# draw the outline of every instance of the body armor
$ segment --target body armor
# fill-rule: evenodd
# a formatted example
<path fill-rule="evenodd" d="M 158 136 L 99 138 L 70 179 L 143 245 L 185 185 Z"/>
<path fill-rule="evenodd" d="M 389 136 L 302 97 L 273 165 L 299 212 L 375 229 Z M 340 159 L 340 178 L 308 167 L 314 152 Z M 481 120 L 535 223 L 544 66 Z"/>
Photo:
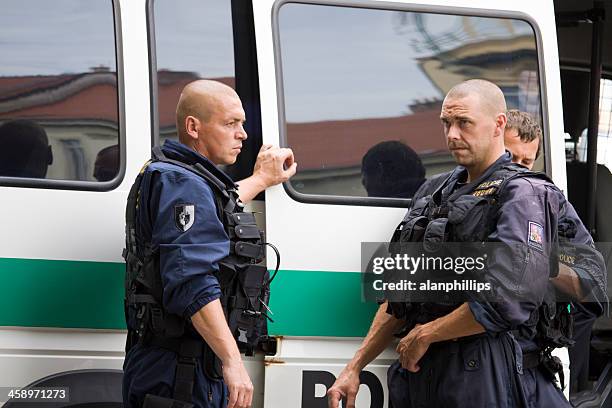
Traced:
<path fill-rule="evenodd" d="M 498 211 L 501 206 L 500 197 L 503 190 L 509 181 L 519 177 L 541 178 L 550 181 L 544 174 L 532 172 L 513 164 L 506 164 L 496 171 L 470 191 L 458 196 L 444 189 L 453 176 L 452 172 L 444 177 L 438 177 L 435 184 L 431 183 L 420 197 L 416 197 L 412 207 L 393 234 L 390 249 L 395 243 L 410 242 L 422 242 L 425 250 L 430 246 L 445 242 L 486 242 L 487 238 L 496 228 Z M 556 302 L 554 287 L 549 283 L 549 289 L 541 305 L 530 319 L 537 319 L 535 342 L 539 348 L 536 356 L 526 355 L 526 369 L 541 364 L 551 375 L 551 380 L 555 373 L 562 372 L 561 362 L 550 354 L 554 348 L 573 345 L 572 337 L 573 325 L 570 302 Z M 453 302 L 388 302 L 388 312 L 397 318 L 406 320 L 406 324 L 396 335 L 403 337 L 417 324 L 423 324 L 448 314 L 462 303 Z M 551 255 L 551 277 L 557 276 L 557 256 Z"/>
<path fill-rule="evenodd" d="M 174 388 L 174 399 L 182 401 L 191 401 L 197 359 L 204 358 L 206 376 L 213 379 L 222 379 L 220 362 L 192 325 L 190 320 L 164 310 L 162 299 L 163 288 L 160 273 L 159 250 L 138 236 L 136 225 L 137 209 L 141 204 L 139 194 L 143 171 L 141 171 L 130 191 L 126 211 L 126 247 L 122 255 L 126 261 L 125 292 L 125 309 L 128 326 L 128 336 L 126 351 L 139 342 L 146 346 L 153 345 L 174 351 L 178 354 L 177 373 Z M 268 341 L 267 332 L 268 307 L 271 277 L 263 262 L 265 245 L 263 234 L 257 226 L 253 213 L 245 212 L 243 203 L 239 200 L 236 185 L 226 185 L 214 174 L 220 171 L 213 165 L 188 164 L 167 157 L 158 146 L 153 151 L 152 161 L 160 161 L 184 168 L 203 178 L 212 189 L 215 199 L 217 214 L 230 240 L 229 255 L 218 263 L 219 269 L 215 273 L 221 289 L 221 301 L 226 319 L 240 351 L 248 355 L 253 355 L 255 349 Z M 151 397 L 149 401 L 156 401 L 156 405 L 165 398 Z"/>

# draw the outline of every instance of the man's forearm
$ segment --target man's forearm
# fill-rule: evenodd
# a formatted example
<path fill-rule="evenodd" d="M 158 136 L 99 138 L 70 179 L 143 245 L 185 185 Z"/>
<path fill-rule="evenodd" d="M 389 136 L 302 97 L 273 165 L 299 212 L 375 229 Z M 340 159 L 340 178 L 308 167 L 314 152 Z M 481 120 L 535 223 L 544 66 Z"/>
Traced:
<path fill-rule="evenodd" d="M 485 328 L 481 324 L 476 321 L 472 312 L 467 303 L 463 303 L 462 305 L 450 313 L 422 326 L 425 334 L 431 343 L 449 340 L 481 333 L 485 332 Z"/>
<path fill-rule="evenodd" d="M 403 321 L 396 318 L 386 312 L 387 306 L 387 301 L 379 307 L 379 308 L 374 318 L 368 333 L 360 347 L 355 354 L 352 360 L 348 363 L 347 368 L 353 370 L 360 371 L 386 349 L 393 340 L 393 335 L 401 326 Z"/>
<path fill-rule="evenodd" d="M 560 262 L 559 267 L 559 273 L 556 277 L 551 279 L 551 281 L 556 288 L 565 293 L 571 296 L 577 300 L 583 299 L 584 295 L 581 284 L 580 279 L 576 272 L 570 267 Z"/>
<path fill-rule="evenodd" d="M 239 197 L 242 202 L 246 204 L 252 200 L 267 187 L 265 183 L 262 178 L 255 175 L 251 176 L 236 183 L 239 185 L 238 191 Z"/>
<path fill-rule="evenodd" d="M 191 319 L 194 326 L 198 332 L 204 339 L 223 363 L 226 364 L 230 361 L 241 359 L 239 350 L 228 326 L 219 300 L 217 299 L 207 304 L 194 314 Z"/>

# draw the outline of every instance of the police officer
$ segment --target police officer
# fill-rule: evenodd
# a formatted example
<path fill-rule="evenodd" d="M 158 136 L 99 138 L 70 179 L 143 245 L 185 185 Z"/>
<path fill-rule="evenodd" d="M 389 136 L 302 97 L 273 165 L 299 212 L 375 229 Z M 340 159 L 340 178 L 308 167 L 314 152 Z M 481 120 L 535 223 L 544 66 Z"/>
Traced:
<path fill-rule="evenodd" d="M 244 130 L 245 114 L 239 96 L 229 87 L 216 81 L 198 80 L 185 86 L 180 96 L 176 113 L 179 143 L 169 139 L 155 155 L 155 160 L 144 167 L 139 178 L 134 231 L 136 248 L 133 252 L 159 254 L 152 262 L 156 267 L 147 269 L 135 278 L 145 287 L 154 286 L 151 282 L 159 282 L 159 309 L 147 308 L 146 301 L 155 302 L 154 296 L 132 294 L 128 301 L 127 315 L 129 334 L 123 381 L 124 403 L 126 407 L 218 407 L 243 408 L 251 406 L 253 386 L 241 358 L 237 343 L 226 321 L 222 304 L 220 284 L 215 274 L 230 252 L 237 251 L 226 231 L 223 213 L 232 213 L 232 209 L 220 208 L 219 196 L 229 197 L 235 186 L 234 182 L 215 166 L 234 164 L 248 135 Z M 240 207 L 266 188 L 289 179 L 295 173 L 297 164 L 290 149 L 281 149 L 264 145 L 259 153 L 252 176 L 237 183 L 240 200 L 226 201 Z M 148 324 L 164 326 L 164 333 L 172 332 L 169 321 L 178 322 L 183 338 L 156 338 L 143 322 L 148 313 Z M 148 263 L 133 259 L 128 239 L 128 263 Z M 221 367 L 217 367 L 217 377 L 208 373 L 215 373 L 214 362 L 220 360 Z M 185 338 L 197 339 L 187 344 Z M 218 359 L 213 359 L 210 349 Z"/>
<path fill-rule="evenodd" d="M 559 190 L 558 193 L 561 205 L 558 230 L 561 238 L 568 242 L 560 247 L 560 260 L 558 277 L 550 279 L 556 288 L 565 293 L 574 304 L 574 327 L 573 338 L 575 343 L 569 350 L 571 377 L 570 382 L 574 391 L 580 391 L 584 389 L 588 380 L 590 341 L 591 330 L 595 319 L 603 314 L 607 307 L 606 283 L 607 279 L 605 265 L 600 253 L 596 250 L 592 238 L 579 218 L 572 204 L 568 202 Z M 516 110 L 508 110 L 508 121 L 504 136 L 506 148 L 513 154 L 512 161 L 520 164 L 531 170 L 541 152 L 542 134 L 540 127 L 530 114 Z"/>
<path fill-rule="evenodd" d="M 443 103 L 441 117 L 448 146 L 459 166 L 444 177 L 437 178 L 439 184 L 434 194 L 423 196 L 424 184 L 415 195 L 412 206 L 402 224 L 407 228 L 409 221 L 425 214 L 430 221 L 427 225 L 440 225 L 439 221 L 450 224 L 450 240 L 466 242 L 466 236 L 472 236 L 484 241 L 501 242 L 517 249 L 515 260 L 501 254 L 489 260 L 487 273 L 501 282 L 504 276 L 515 276 L 514 291 L 531 294 L 519 302 L 507 287 L 499 286 L 501 302 L 469 301 L 453 306 L 452 310 L 438 315 L 426 312 L 436 308 L 436 303 L 401 304 L 385 302 L 379 309 L 364 342 L 328 392 L 329 407 L 336 408 L 341 398 L 346 398 L 348 408 L 353 407 L 358 388 L 360 371 L 392 342 L 395 333 L 404 328 L 408 331 L 396 348 L 400 358 L 388 370 L 390 407 L 569 407 L 569 403 L 555 386 L 528 356 L 537 355 L 534 315 L 545 292 L 550 272 L 548 244 L 555 240 L 558 206 L 552 184 L 547 180 L 526 173 L 511 162 L 511 155 L 505 151 L 503 138 L 506 121 L 506 106 L 503 94 L 497 86 L 485 80 L 470 80 L 457 85 L 449 91 Z M 481 199 L 497 211 L 483 211 Z M 447 218 L 434 218 L 446 212 Z"/>

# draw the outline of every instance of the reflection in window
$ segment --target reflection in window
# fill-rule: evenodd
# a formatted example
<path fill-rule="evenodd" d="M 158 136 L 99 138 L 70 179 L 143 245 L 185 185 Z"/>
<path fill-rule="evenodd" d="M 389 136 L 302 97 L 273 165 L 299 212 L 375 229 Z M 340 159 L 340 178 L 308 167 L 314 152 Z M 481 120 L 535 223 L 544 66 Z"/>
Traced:
<path fill-rule="evenodd" d="M 612 80 L 602 78 L 600 85 L 600 97 L 598 134 L 597 149 L 597 163 L 605 165 L 612 171 Z M 586 163 L 587 157 L 587 148 L 588 142 L 587 138 L 588 128 L 585 128 L 580 137 L 576 150 L 578 160 Z"/>
<path fill-rule="evenodd" d="M 175 118 L 176 106 L 182 88 L 191 81 L 202 78 L 217 80 L 235 88 L 234 53 L 231 6 L 231 2 L 226 0 L 210 0 L 206 1 L 194 0 L 155 0 L 154 5 L 157 73 L 158 85 L 158 102 L 160 145 L 168 138 L 177 138 Z"/>
<path fill-rule="evenodd" d="M 101 0 L 85 2 L 78 0 L 61 0 L 50 2 L 43 0 L 4 0 L 0 17 L 0 54 L 4 57 L 0 69 L 0 176 L 70 180 L 94 181 L 94 162 L 98 152 L 109 146 L 118 144 L 118 103 L 113 10 L 111 0 Z"/>
<path fill-rule="evenodd" d="M 411 160 L 413 174 L 405 174 L 406 168 L 377 182 L 386 186 L 405 183 L 406 179 L 418 180 L 423 167 L 428 177 L 451 169 L 455 164 L 447 149 L 439 119 L 442 100 L 452 86 L 467 79 L 482 78 L 496 83 L 506 94 L 509 109 L 519 109 L 531 113 L 541 121 L 538 69 L 535 35 L 530 25 L 520 20 L 303 4 L 287 3 L 279 11 L 280 52 L 282 65 L 287 144 L 294 150 L 300 166 L 297 174 L 290 182 L 295 191 L 306 194 L 365 197 L 369 196 L 397 197 L 397 192 L 384 188 L 372 189 L 370 180 L 363 175 L 368 152 L 382 142 L 395 142 L 397 150 L 406 145 L 414 155 L 406 153 L 407 160 Z M 365 170 L 376 169 L 382 173 L 391 159 L 384 158 Z M 404 196 L 409 198 L 413 189 L 403 186 Z"/>

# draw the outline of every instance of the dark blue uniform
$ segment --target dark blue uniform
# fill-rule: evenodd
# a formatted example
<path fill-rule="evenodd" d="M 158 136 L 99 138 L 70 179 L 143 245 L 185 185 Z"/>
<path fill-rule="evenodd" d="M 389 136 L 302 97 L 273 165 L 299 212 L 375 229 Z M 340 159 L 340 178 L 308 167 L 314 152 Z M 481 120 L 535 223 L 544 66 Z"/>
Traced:
<path fill-rule="evenodd" d="M 163 306 L 166 311 L 183 317 L 187 320 L 205 305 L 221 296 L 218 281 L 212 273 L 218 269 L 218 262 L 229 254 L 229 239 L 217 214 L 213 192 L 205 180 L 192 172 L 169 163 L 155 162 L 145 167 L 140 191 L 140 203 L 137 214 L 138 235 L 160 249 L 160 270 L 163 289 Z M 172 398 L 177 358 L 176 353 L 159 347 L 137 344 L 130 349 L 125 358 L 123 391 L 125 407 L 141 407 L 146 393 Z M 228 390 L 222 381 L 208 379 L 204 373 L 204 363 L 200 357 L 196 370 L 193 403 L 197 407 L 226 407 Z M 167 141 L 163 147 L 163 152 L 172 159 L 191 164 L 208 161 L 205 157 L 177 142 Z M 194 205 L 192 217 L 180 219 L 177 209 Z"/>
<path fill-rule="evenodd" d="M 509 180 L 499 195 L 499 204 L 495 225 L 484 239 L 490 242 L 500 242 L 517 248 L 516 256 L 510 258 L 508 250 L 489 259 L 488 276 L 503 297 L 501 302 L 468 302 L 475 319 L 487 330 L 484 334 L 438 343 L 434 343 L 419 363 L 421 370 L 411 374 L 397 362 L 388 369 L 388 380 L 390 401 L 392 408 L 413 407 L 570 407 L 569 403 L 551 381 L 546 379 L 539 368 L 524 369 L 522 354 L 537 349 L 534 341 L 536 321 L 530 318 L 541 302 L 547 289 L 550 270 L 548 244 L 555 242 L 559 208 L 556 187 L 545 180 L 529 177 L 520 177 Z M 458 167 L 446 177 L 442 193 L 457 206 L 463 205 L 464 218 L 454 220 L 456 229 L 473 232 L 484 228 L 485 221 L 474 197 L 474 190 L 493 182 L 494 173 L 510 163 L 512 157 L 507 153 L 501 157 L 477 180 L 468 184 L 462 183 L 468 174 L 464 168 Z M 411 211 L 415 210 L 430 184 L 426 183 L 416 194 Z M 522 302 L 517 301 L 517 294 L 521 295 Z M 488 190 L 484 188 L 480 191 L 485 195 Z"/>
<path fill-rule="evenodd" d="M 565 232 L 567 242 L 560 247 L 560 262 L 564 263 L 573 269 L 580 279 L 580 284 L 585 297 L 582 304 L 574 301 L 574 335 L 575 345 L 569 348 L 570 370 L 572 390 L 579 391 L 587 388 L 589 365 L 590 344 L 592 327 L 595 320 L 607 310 L 607 273 L 603 257 L 596 249 L 592 238 L 579 218 L 574 208 L 559 191 L 561 206 L 559 221 L 559 230 Z"/>

